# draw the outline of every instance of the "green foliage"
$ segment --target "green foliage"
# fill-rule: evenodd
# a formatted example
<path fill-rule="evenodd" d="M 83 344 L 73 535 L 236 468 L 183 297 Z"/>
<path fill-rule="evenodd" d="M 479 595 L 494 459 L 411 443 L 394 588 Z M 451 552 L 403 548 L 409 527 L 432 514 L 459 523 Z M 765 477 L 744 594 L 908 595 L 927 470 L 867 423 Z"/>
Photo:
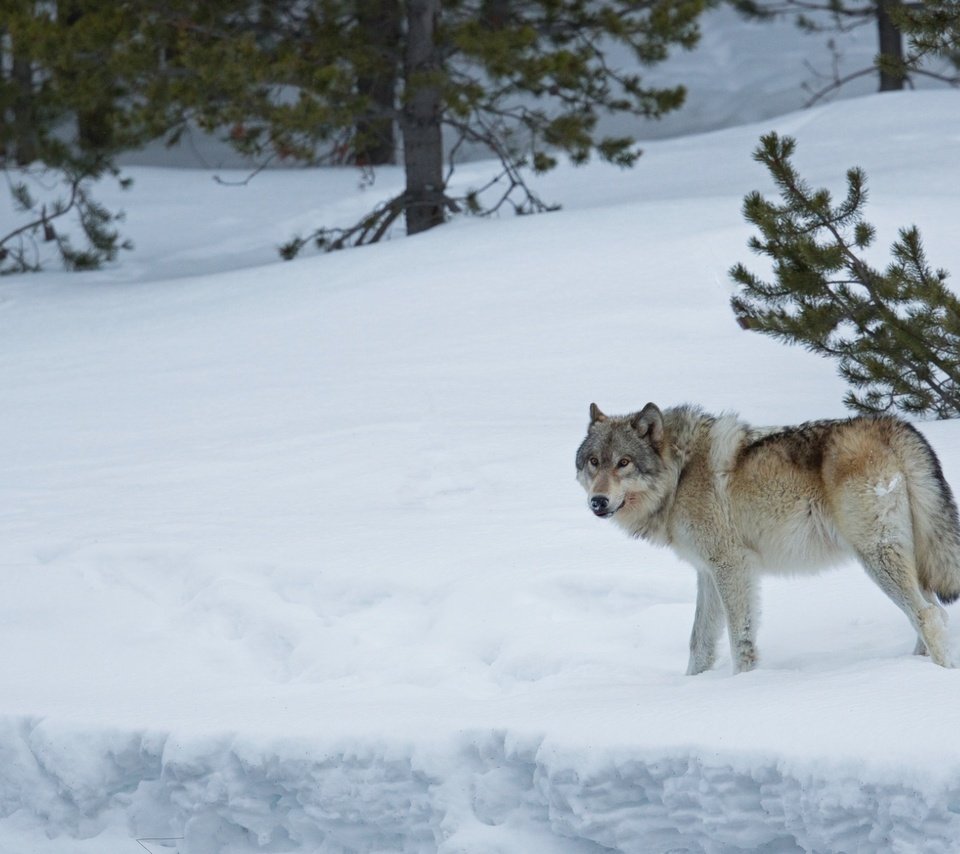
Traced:
<path fill-rule="evenodd" d="M 97 269 L 105 263 L 115 260 L 121 249 L 132 250 L 132 242 L 123 239 L 113 225 L 123 218 L 122 212 L 114 213 L 94 199 L 90 187 L 106 174 L 118 177 L 116 170 L 100 157 L 86 161 L 63 163 L 57 169 L 35 166 L 6 170 L 16 175 L 18 181 L 9 185 L 15 208 L 26 221 L 0 238 L 0 275 L 40 271 L 45 261 L 44 245 L 53 246 L 66 270 L 77 271 Z"/>
<path fill-rule="evenodd" d="M 55 4 L 10 0 L 4 6 L 2 55 L 4 60 L 0 74 L 0 165 L 22 222 L 0 239 L 0 273 L 38 270 L 45 261 L 44 243 L 54 248 L 67 269 L 91 269 L 114 259 L 120 249 L 129 247 L 112 226 L 121 216 L 105 210 L 92 196 L 92 186 L 104 175 L 119 177 L 113 161 L 117 153 L 139 145 L 154 135 L 143 123 L 144 105 L 138 94 L 157 69 L 159 54 L 130 38 L 140 21 L 136 3 L 105 4 L 89 0 L 61 0 Z M 32 184 L 39 198 L 27 188 Z"/>
<path fill-rule="evenodd" d="M 59 0 L 54 4 L 12 0 L 5 5 L 3 56 L 0 75 L 0 143 L 10 187 L 25 183 L 13 171 L 37 160 L 59 175 L 68 194 L 61 207 L 76 212 L 85 248 L 58 247 L 67 266 L 84 269 L 108 258 L 121 244 L 108 215 L 90 197 L 90 182 L 111 169 L 116 154 L 160 137 L 174 143 L 191 123 L 220 136 L 262 166 L 271 162 L 373 165 L 394 154 L 394 127 L 405 136 L 419 132 L 419 141 L 404 140 L 407 188 L 347 228 L 325 227 L 281 246 L 282 257 L 294 257 L 303 246 L 335 248 L 382 239 L 399 216 L 428 228 L 453 210 L 488 215 L 507 203 L 519 214 L 554 209 L 531 190 L 526 175 L 552 170 L 562 154 L 577 164 L 594 157 L 629 168 L 640 154 L 632 138 L 603 136 L 597 124 L 605 113 L 655 118 L 682 105 L 683 86 L 646 86 L 638 74 L 615 69 L 607 59 L 611 45 L 626 46 L 641 66 L 660 62 L 672 47 L 692 48 L 698 38 L 697 17 L 712 0 L 449 0 L 206 0 L 134 0 L 111 4 L 90 0 Z M 489 185 L 454 199 L 447 190 L 455 159 L 466 144 L 487 148 L 502 164 L 502 174 Z M 25 235 L 48 234 L 51 205 L 27 207 L 32 225 L 0 239 L 0 249 Z M 416 40 L 413 23 L 425 9 L 431 21 Z M 24 263 L 30 252 L 7 248 Z"/>
<path fill-rule="evenodd" d="M 846 173 L 846 196 L 837 204 L 826 189 L 813 189 L 800 178 L 791 161 L 796 145 L 794 139 L 772 133 L 764 136 L 753 157 L 768 168 L 780 194 L 779 204 L 754 191 L 744 198 L 743 216 L 760 231 L 748 241 L 751 250 L 772 259 L 773 281 L 765 281 L 739 263 L 730 270 L 739 287 L 730 304 L 741 326 L 837 359 L 840 373 L 851 386 L 844 403 L 856 411 L 873 413 L 898 410 L 907 414 L 948 418 L 960 415 L 960 302 L 944 284 L 948 273 L 928 266 L 917 228 L 902 229 L 891 249 L 893 260 L 882 272 L 870 266 L 858 253 L 874 243 L 875 229 L 861 218 L 866 197 L 865 174 L 855 167 Z"/>
<path fill-rule="evenodd" d="M 890 74 L 904 76 L 910 73 L 927 74 L 954 84 L 960 83 L 960 25 L 960 4 L 955 0 L 925 0 L 925 2 L 900 4 L 891 10 L 891 16 L 908 40 L 909 49 L 904 57 L 899 61 L 884 57 L 878 57 L 878 64 Z M 925 64 L 931 59 L 946 60 L 955 69 L 952 77 L 940 74 L 932 74 Z"/>
<path fill-rule="evenodd" d="M 614 43 L 626 46 L 643 66 L 663 61 L 671 47 L 692 48 L 698 39 L 697 20 L 709 0 L 445 0 L 433 31 L 429 63 L 415 68 L 409 63 L 409 27 L 400 27 L 414 4 L 400 0 L 374 0 L 380 19 L 396 23 L 396 39 L 381 39 L 368 11 L 352 0 L 279 0 L 269 3 L 246 0 L 215 0 L 200 5 L 186 0 L 148 1 L 154 36 L 169 46 L 166 72 L 156 79 L 146 101 L 165 105 L 167 133 L 177 134 L 176 115 L 223 134 L 237 150 L 254 157 L 312 163 L 366 162 L 365 153 L 386 125 L 403 127 L 406 113 L 424 89 L 438 93 L 434 121 L 445 129 L 449 148 L 430 153 L 448 184 L 452 163 L 464 144 L 485 147 L 504 164 L 499 186 L 508 188 L 509 202 L 519 212 L 553 209 L 530 191 L 523 170 L 550 171 L 563 153 L 577 164 L 594 157 L 629 168 L 640 154 L 632 137 L 606 137 L 596 130 L 601 115 L 618 113 L 653 119 L 682 105 L 685 93 L 682 86 L 646 87 L 638 74 L 621 72 L 609 64 L 606 53 Z M 379 239 L 387 232 L 378 227 L 402 205 L 422 204 L 422 194 L 409 184 L 411 164 L 407 163 L 408 186 L 403 195 L 371 213 L 382 218 L 372 225 L 366 218 L 349 229 L 320 228 L 313 236 L 284 244 L 283 257 L 293 257 L 301 247 L 319 244 L 331 248 Z M 460 198 L 450 198 L 443 186 L 436 201 L 447 210 L 461 209 L 480 214 L 496 211 L 505 201 L 502 196 L 490 201 L 477 189 Z"/>
<path fill-rule="evenodd" d="M 302 3 L 284 0 L 269 3 L 246 0 L 213 0 L 200 4 L 186 0 L 141 0 L 140 38 L 163 48 L 163 70 L 142 88 L 143 122 L 174 141 L 191 119 L 203 130 L 222 133 L 234 148 L 245 155 L 313 163 L 337 159 L 335 151 L 319 152 L 319 144 L 336 140 L 362 111 L 366 99 L 356 91 L 358 68 L 344 57 L 362 49 L 356 42 L 357 33 L 347 25 L 350 11 L 347 4 L 322 2 Z M 359 56 L 359 65 L 366 68 L 372 59 Z"/>
<path fill-rule="evenodd" d="M 601 145 L 594 132 L 600 113 L 624 113 L 655 118 L 682 105 L 685 94 L 683 87 L 645 87 L 639 75 L 619 72 L 605 61 L 610 43 L 625 45 L 643 66 L 665 60 L 671 45 L 691 49 L 698 40 L 697 19 L 707 4 L 701 0 L 646 0 L 642 2 L 584 2 L 552 0 L 508 3 L 510 14 L 498 27 L 486 26 L 477 3 L 462 2 L 448 3 L 449 17 L 444 23 L 443 37 L 450 57 L 445 82 L 445 99 L 458 105 L 458 112 L 503 117 L 526 131 L 521 137 L 533 148 L 542 142 L 571 156 L 574 162 L 583 162 L 594 151 L 603 159 L 628 165 L 623 156 L 624 146 Z M 519 97 L 530 95 L 537 99 L 532 105 Z M 465 91 L 462 83 L 465 78 L 475 83 Z M 486 86 L 476 86 L 479 80 L 490 80 Z"/>

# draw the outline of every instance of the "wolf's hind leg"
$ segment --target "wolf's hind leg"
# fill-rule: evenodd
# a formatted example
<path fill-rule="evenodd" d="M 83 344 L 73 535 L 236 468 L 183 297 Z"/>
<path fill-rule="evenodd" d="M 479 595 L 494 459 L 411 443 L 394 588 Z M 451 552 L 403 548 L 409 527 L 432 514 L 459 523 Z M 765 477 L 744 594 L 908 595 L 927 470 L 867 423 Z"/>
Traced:
<path fill-rule="evenodd" d="M 690 641 L 690 654 L 687 675 L 695 675 L 710 669 L 714 663 L 717 643 L 724 624 L 724 609 L 714 581 L 708 572 L 698 571 L 698 579 L 696 609 Z"/>
<path fill-rule="evenodd" d="M 860 551 L 861 560 L 868 573 L 893 602 L 905 613 L 919 635 L 914 651 L 915 655 L 928 652 L 934 662 L 944 667 L 952 667 L 946 624 L 942 607 L 925 596 L 918 585 L 911 544 L 880 541 L 867 551 Z"/>
<path fill-rule="evenodd" d="M 836 521 L 841 532 L 855 550 L 867 572 L 884 592 L 908 617 L 920 639 L 914 650 L 921 653 L 921 642 L 934 662 L 945 667 L 952 667 L 943 609 L 921 591 L 915 547 L 913 512 L 910 505 L 906 480 L 902 472 L 895 467 L 876 464 L 889 458 L 889 447 L 862 442 L 849 457 L 838 456 L 832 476 L 837 478 L 835 490 Z"/>
<path fill-rule="evenodd" d="M 946 611 L 941 605 L 935 593 L 931 591 L 921 588 L 921 593 L 925 600 L 940 610 L 943 621 L 946 625 L 948 619 Z M 925 656 L 929 654 L 927 647 L 922 636 L 918 634 L 917 640 L 913 654 L 918 655 Z"/>

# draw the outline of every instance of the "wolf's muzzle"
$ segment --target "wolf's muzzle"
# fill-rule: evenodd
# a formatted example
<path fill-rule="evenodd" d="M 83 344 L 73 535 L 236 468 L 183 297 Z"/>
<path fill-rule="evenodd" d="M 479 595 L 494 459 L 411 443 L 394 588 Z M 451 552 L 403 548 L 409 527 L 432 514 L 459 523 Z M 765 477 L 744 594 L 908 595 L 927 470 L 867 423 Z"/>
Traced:
<path fill-rule="evenodd" d="M 598 513 L 605 512 L 609 506 L 609 499 L 605 496 L 599 495 L 591 498 L 589 503 L 593 512 Z"/>
<path fill-rule="evenodd" d="M 603 518 L 614 515 L 624 504 L 612 509 L 608 497 L 601 495 L 597 495 L 590 498 L 589 503 L 591 510 L 599 517 Z"/>

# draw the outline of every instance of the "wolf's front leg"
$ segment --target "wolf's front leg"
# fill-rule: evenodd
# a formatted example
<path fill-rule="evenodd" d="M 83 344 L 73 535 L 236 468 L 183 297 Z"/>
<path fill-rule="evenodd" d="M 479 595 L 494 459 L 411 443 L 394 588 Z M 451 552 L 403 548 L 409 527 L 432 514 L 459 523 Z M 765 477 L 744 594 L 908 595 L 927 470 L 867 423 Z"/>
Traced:
<path fill-rule="evenodd" d="M 758 657 L 755 642 L 756 623 L 755 590 L 754 579 L 745 561 L 718 561 L 714 566 L 714 581 L 726 615 L 733 662 L 734 673 L 752 670 L 756 665 Z"/>
<path fill-rule="evenodd" d="M 715 661 L 716 645 L 724 624 L 724 608 L 712 576 L 708 572 L 698 571 L 697 601 L 693 627 L 690 639 L 690 654 L 687 675 L 695 675 L 710 669 Z"/>

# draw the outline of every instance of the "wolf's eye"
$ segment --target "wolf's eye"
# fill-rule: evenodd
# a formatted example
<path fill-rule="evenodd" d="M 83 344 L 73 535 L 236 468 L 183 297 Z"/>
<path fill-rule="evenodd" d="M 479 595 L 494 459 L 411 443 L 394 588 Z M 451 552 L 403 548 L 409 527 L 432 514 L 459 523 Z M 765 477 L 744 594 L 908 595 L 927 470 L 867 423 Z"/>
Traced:
<path fill-rule="evenodd" d="M 618 463 L 618 468 L 624 468 L 631 464 L 631 460 L 628 458 L 621 458 Z"/>
<path fill-rule="evenodd" d="M 588 461 L 591 466 L 595 467 L 599 466 L 599 459 L 594 456 L 595 457 L 590 457 Z"/>

